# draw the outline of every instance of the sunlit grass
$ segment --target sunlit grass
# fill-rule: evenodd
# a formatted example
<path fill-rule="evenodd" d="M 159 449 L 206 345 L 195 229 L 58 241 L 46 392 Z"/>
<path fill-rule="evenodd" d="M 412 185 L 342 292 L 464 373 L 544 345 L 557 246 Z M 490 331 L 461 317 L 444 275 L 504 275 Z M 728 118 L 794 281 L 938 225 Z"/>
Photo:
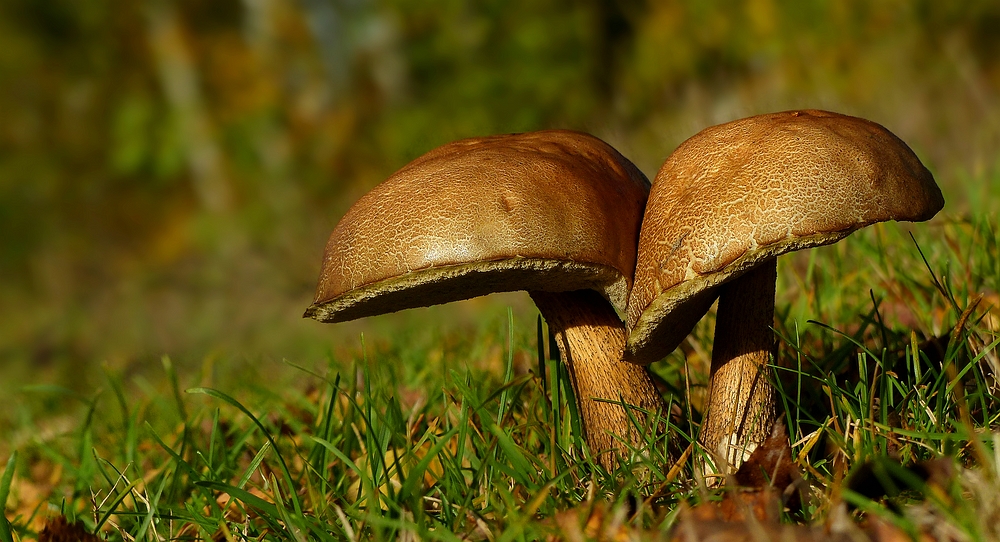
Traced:
<path fill-rule="evenodd" d="M 30 401 L 13 432 L 19 436 L 0 486 L 12 534 L 0 530 L 0 541 L 35 537 L 47 518 L 60 514 L 116 539 L 535 539 L 556 533 L 571 538 L 601 524 L 653 536 L 675 525 L 683 506 L 724 498 L 726 489 L 708 489 L 697 472 L 702 450 L 682 455 L 698 428 L 711 341 L 711 314 L 679 351 L 657 366 L 670 405 L 669 432 L 616 472 L 603 472 L 583 444 L 564 369 L 552 358 L 542 324 L 507 315 L 472 336 L 455 339 L 435 330 L 432 340 L 420 339 L 420 328 L 405 329 L 381 348 L 364 347 L 355 359 L 328 358 L 313 365 L 294 360 L 269 366 L 267 373 L 219 376 L 227 360 L 207 359 L 198 371 L 181 371 L 165 356 L 159 368 L 134 379 L 106 367 L 101 387 L 86 395 L 40 384 L 16 392 Z M 808 484 L 803 510 L 788 514 L 786 521 L 829 522 L 845 514 L 844 501 L 856 506 L 855 517 L 877 515 L 912 534 L 943 526 L 971 540 L 994 537 L 1000 506 L 995 496 L 1000 450 L 992 430 L 1000 416 L 998 397 L 998 231 L 989 221 L 943 220 L 913 232 L 889 225 L 858 233 L 839 245 L 784 259 L 779 263 L 776 378 L 795 459 Z M 917 484 L 926 499 L 909 489 L 887 502 L 866 500 L 843 481 L 862 465 L 883 462 L 908 466 L 943 457 L 954 466 L 950 478 Z"/>

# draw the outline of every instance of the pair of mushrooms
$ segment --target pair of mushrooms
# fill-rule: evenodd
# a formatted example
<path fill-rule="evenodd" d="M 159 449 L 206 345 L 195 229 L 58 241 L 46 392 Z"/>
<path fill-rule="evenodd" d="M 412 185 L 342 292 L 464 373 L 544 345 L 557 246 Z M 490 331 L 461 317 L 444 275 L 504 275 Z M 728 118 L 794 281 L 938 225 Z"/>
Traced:
<path fill-rule="evenodd" d="M 556 338 L 562 358 L 569 370 L 588 445 L 605 467 L 613 467 L 624 443 L 640 447 L 647 416 L 664 405 L 645 367 L 674 350 L 719 297 L 707 411 L 698 440 L 725 463 L 737 467 L 767 435 L 775 418 L 774 389 L 765 370 L 774 345 L 772 330 L 777 256 L 790 251 L 833 243 L 862 227 L 886 220 L 924 221 L 943 208 L 943 198 L 931 175 L 904 142 L 873 121 L 810 109 L 762 115 L 708 128 L 681 144 L 666 161 L 652 184 L 630 161 L 596 137 L 569 131 L 548 131 L 462 140 L 437 148 L 408 164 L 359 200 L 336 226 L 326 246 L 316 298 L 304 315 L 325 322 L 336 322 L 505 291 L 528 290 Z"/>

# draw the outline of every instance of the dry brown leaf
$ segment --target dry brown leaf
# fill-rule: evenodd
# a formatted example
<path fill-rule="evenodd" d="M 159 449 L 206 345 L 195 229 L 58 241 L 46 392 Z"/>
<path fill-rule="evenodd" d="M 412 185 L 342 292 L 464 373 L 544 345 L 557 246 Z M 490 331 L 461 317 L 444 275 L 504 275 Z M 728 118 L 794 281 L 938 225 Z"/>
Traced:
<path fill-rule="evenodd" d="M 751 519 L 762 522 L 776 522 L 780 521 L 781 501 L 778 495 L 771 488 L 735 490 L 728 491 L 720 502 L 707 502 L 691 508 L 689 512 L 692 518 L 701 521 L 745 522 Z"/>
<path fill-rule="evenodd" d="M 61 515 L 47 520 L 45 526 L 39 533 L 38 542 L 100 542 L 101 538 L 86 531 L 82 522 L 69 523 L 65 517 Z"/>
<path fill-rule="evenodd" d="M 850 533 L 831 532 L 822 526 L 811 526 L 782 524 L 775 521 L 761 521 L 753 517 L 738 521 L 731 521 L 703 517 L 704 511 L 700 512 L 690 509 L 681 510 L 680 519 L 671 533 L 670 542 L 762 542 L 785 541 L 834 542 L 867 542 L 863 536 L 859 539 Z"/>
<path fill-rule="evenodd" d="M 913 542 L 913 539 L 903 530 L 876 516 L 871 516 L 860 526 L 868 536 L 872 542 Z M 926 535 L 922 535 L 917 542 L 931 542 L 933 539 Z"/>
<path fill-rule="evenodd" d="M 620 506 L 615 507 L 605 502 L 590 501 L 572 509 L 557 513 L 554 518 L 558 532 L 549 536 L 548 540 L 553 541 L 564 540 L 568 542 L 596 541 L 601 542 L 626 542 L 632 540 L 650 538 L 629 524 L 627 508 Z"/>
<path fill-rule="evenodd" d="M 801 475 L 793 459 L 786 428 L 784 422 L 780 420 L 773 427 L 770 435 L 762 444 L 758 446 L 733 476 L 738 487 L 755 488 L 759 489 L 770 486 L 782 491 L 797 480 L 801 479 Z"/>
<path fill-rule="evenodd" d="M 771 434 L 750 456 L 729 481 L 734 485 L 725 493 L 720 501 L 703 503 L 687 511 L 688 519 L 699 524 L 718 522 L 743 524 L 747 522 L 777 524 L 786 503 L 796 507 L 800 506 L 801 500 L 797 490 L 803 479 L 794 462 L 784 423 L 779 421 L 772 430 Z"/>

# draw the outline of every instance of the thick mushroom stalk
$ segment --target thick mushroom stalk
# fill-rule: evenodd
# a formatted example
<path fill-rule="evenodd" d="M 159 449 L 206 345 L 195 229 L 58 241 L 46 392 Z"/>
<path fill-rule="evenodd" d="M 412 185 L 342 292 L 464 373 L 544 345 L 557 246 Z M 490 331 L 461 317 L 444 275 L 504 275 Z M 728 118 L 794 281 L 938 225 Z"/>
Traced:
<path fill-rule="evenodd" d="M 644 435 L 640 431 L 648 426 L 647 412 L 655 414 L 663 409 L 663 401 L 645 367 L 623 361 L 621 357 L 626 339 L 625 326 L 608 302 L 591 289 L 559 293 L 532 291 L 530 295 L 554 333 L 562 359 L 567 367 L 583 424 L 586 441 L 592 453 L 596 454 L 601 465 L 608 469 L 613 469 L 618 460 L 628 456 L 615 439 L 623 439 L 627 446 L 640 451 L 645 445 Z"/>
<path fill-rule="evenodd" d="M 768 366 L 773 354 L 774 339 L 772 329 L 776 276 L 776 260 L 772 259 L 721 287 L 717 315 L 709 385 L 707 413 L 702 423 L 700 438 L 701 443 L 714 454 L 717 463 L 724 461 L 732 466 L 742 464 L 759 444 L 766 439 L 776 418 L 775 401 L 775 390 L 771 382 Z M 724 472 L 724 465 L 716 464 Z"/>

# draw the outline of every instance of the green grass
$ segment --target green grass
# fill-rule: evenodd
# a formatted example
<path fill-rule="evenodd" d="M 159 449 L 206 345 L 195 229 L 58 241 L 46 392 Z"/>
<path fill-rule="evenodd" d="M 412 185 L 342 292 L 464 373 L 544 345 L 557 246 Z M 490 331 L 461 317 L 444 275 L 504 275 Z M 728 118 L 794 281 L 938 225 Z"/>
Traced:
<path fill-rule="evenodd" d="M 668 433 L 618 472 L 602 472 L 583 445 L 564 371 L 544 346 L 545 331 L 532 320 L 508 316 L 487 320 L 470 337 L 435 328 L 437 321 L 403 330 L 389 343 L 350 360 L 332 357 L 317 363 L 290 361 L 234 376 L 220 376 L 219 368 L 238 361 L 211 358 L 197 371 L 181 371 L 165 356 L 161 367 L 137 377 L 105 369 L 102 388 L 83 395 L 60 388 L 35 385 L 16 392 L 23 404 L 3 454 L 6 466 L 0 489 L 11 525 L 0 524 L 0 541 L 35 538 L 44 518 L 59 513 L 113 539 L 204 539 L 331 540 L 356 539 L 529 540 L 573 530 L 610 502 L 604 521 L 655 537 L 677 523 L 681 505 L 721 499 L 727 490 L 705 488 L 689 460 L 668 480 L 671 461 L 697 431 L 711 345 L 712 316 L 707 317 L 678 352 L 654 367 L 664 382 L 673 411 Z M 810 485 L 804 510 L 786 521 L 825 522 L 841 513 L 845 499 L 860 508 L 852 516 L 879 515 L 913 535 L 934 526 L 977 541 L 998 537 L 1000 444 L 992 432 L 999 418 L 998 383 L 1000 232 L 993 222 L 940 219 L 920 227 L 880 226 L 858 233 L 841 244 L 786 258 L 779 263 L 776 376 L 796 459 Z M 888 502 L 866 500 L 842 482 L 861 465 L 889 457 L 905 465 L 947 457 L 955 469 L 945 481 L 903 492 Z"/>

